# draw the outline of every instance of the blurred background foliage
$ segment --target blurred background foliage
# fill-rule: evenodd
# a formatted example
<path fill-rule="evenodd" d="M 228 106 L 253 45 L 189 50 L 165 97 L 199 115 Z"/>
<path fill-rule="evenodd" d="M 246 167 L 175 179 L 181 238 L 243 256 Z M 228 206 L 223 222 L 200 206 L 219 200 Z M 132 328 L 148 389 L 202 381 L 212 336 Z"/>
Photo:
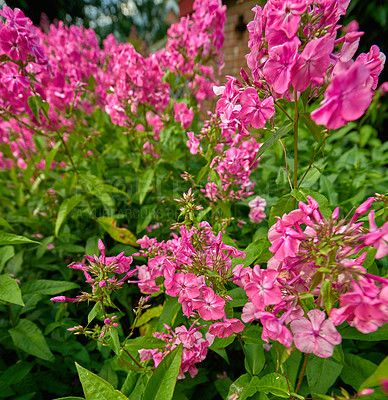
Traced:
<path fill-rule="evenodd" d="M 171 11 L 178 13 L 178 7 L 175 0 L 57 0 L 53 1 L 41 0 L 8 0 L 4 2 L 11 8 L 19 7 L 36 25 L 43 23 L 61 20 L 69 25 L 74 24 L 93 28 L 101 40 L 112 32 L 119 41 L 127 41 L 130 35 L 134 36 L 138 35 L 147 45 L 157 42 L 165 36 L 169 26 L 165 16 Z M 42 20 L 42 13 L 46 14 Z"/>

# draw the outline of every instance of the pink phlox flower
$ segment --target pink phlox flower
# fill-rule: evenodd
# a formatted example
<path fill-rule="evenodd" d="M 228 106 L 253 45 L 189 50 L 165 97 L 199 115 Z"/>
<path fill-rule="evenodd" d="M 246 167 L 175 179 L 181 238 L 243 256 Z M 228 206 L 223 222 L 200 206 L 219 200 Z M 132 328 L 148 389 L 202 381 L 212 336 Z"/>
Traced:
<path fill-rule="evenodd" d="M 8 27 L 3 27 L 0 32 L 0 46 L 7 56 L 14 60 L 21 60 L 25 61 L 28 59 L 29 49 L 28 42 L 26 36 L 18 33 L 15 29 L 11 29 Z"/>
<path fill-rule="evenodd" d="M 175 102 L 174 107 L 175 121 L 180 122 L 184 130 L 188 129 L 192 122 L 194 114 L 192 107 L 190 109 L 188 108 L 186 103 L 179 103 Z"/>
<path fill-rule="evenodd" d="M 261 102 L 256 89 L 248 87 L 241 93 L 240 98 L 241 109 L 239 115 L 244 122 L 250 124 L 254 128 L 259 129 L 264 127 L 267 120 L 271 118 L 275 112 L 273 97 L 266 98 Z"/>
<path fill-rule="evenodd" d="M 371 210 L 368 216 L 369 220 L 369 232 L 363 237 L 365 245 L 369 246 L 373 246 L 377 251 L 375 256 L 378 260 L 388 254 L 388 222 L 385 222 L 381 228 L 378 228 L 375 222 L 374 215 L 376 210 Z"/>
<path fill-rule="evenodd" d="M 244 323 L 247 323 L 255 320 L 259 320 L 260 316 L 262 315 L 262 311 L 261 311 L 255 307 L 255 305 L 251 302 L 247 302 L 244 306 L 242 311 L 241 318 Z"/>
<path fill-rule="evenodd" d="M 186 143 L 190 150 L 190 153 L 194 155 L 198 153 L 198 149 L 200 142 L 200 140 L 196 138 L 193 132 L 187 132 L 187 135 L 189 139 Z"/>
<path fill-rule="evenodd" d="M 263 326 L 262 339 L 268 343 L 270 339 L 278 341 L 286 347 L 291 347 L 293 339 L 292 335 L 289 329 L 285 326 L 283 324 L 282 318 L 276 318 L 272 313 L 268 312 L 261 312 L 259 317 L 261 322 Z"/>
<path fill-rule="evenodd" d="M 193 309 L 198 311 L 198 315 L 205 320 L 217 320 L 222 318 L 225 314 L 224 310 L 225 300 L 219 296 L 215 294 L 211 288 L 207 287 L 202 290 L 201 298 L 192 299 Z"/>
<path fill-rule="evenodd" d="M 264 270 L 260 269 L 260 265 L 255 265 L 252 272 L 250 282 L 246 284 L 244 288 L 250 300 L 255 306 L 258 310 L 264 310 L 267 305 L 272 305 L 276 304 L 281 301 L 282 295 L 279 286 L 276 286 L 276 280 L 278 276 L 278 272 L 274 270 L 270 269 Z"/>
<path fill-rule="evenodd" d="M 243 288 L 250 281 L 252 269 L 248 267 L 249 268 L 244 268 L 244 264 L 237 264 L 232 271 L 233 275 L 233 282 L 237 285 Z"/>
<path fill-rule="evenodd" d="M 335 345 L 341 344 L 342 338 L 334 326 L 333 322 L 329 319 L 325 319 L 326 315 L 323 311 L 316 309 L 307 312 L 308 319 L 304 317 L 298 318 L 291 321 L 290 325 L 294 338 L 294 342 L 297 349 L 305 353 L 312 353 L 319 357 L 328 358 L 332 356 Z"/>
<path fill-rule="evenodd" d="M 244 325 L 241 321 L 236 318 L 231 318 L 233 319 L 226 319 L 222 322 L 217 322 L 213 324 L 209 327 L 209 333 L 213 335 L 217 336 L 220 338 L 225 338 L 230 336 L 234 333 L 238 333 L 244 330 L 245 326 Z"/>
<path fill-rule="evenodd" d="M 311 117 L 317 125 L 323 125 L 330 129 L 337 129 L 346 124 L 347 122 L 356 120 L 361 117 L 369 106 L 373 96 L 373 92 L 367 84 L 371 74 L 367 67 L 359 62 L 354 62 L 347 71 L 343 71 L 335 76 L 327 88 L 324 94 L 324 99 L 321 103 L 320 107 L 311 113 Z"/>
<path fill-rule="evenodd" d="M 330 63 L 330 55 L 334 48 L 334 41 L 329 35 L 321 38 L 310 41 L 307 44 L 300 55 L 292 66 L 291 71 L 292 76 L 291 81 L 294 88 L 298 91 L 303 91 L 308 88 L 312 82 L 322 85 L 325 74 Z"/>
<path fill-rule="evenodd" d="M 13 10 L 5 4 L 4 5 L 2 10 L 0 10 L 0 15 L 6 19 L 6 23 L 15 28 L 20 29 L 26 28 L 27 26 L 32 24 L 31 20 L 29 18 L 25 17 L 24 13 L 18 8 L 16 8 Z"/>
<path fill-rule="evenodd" d="M 341 52 L 337 54 L 331 56 L 340 60 L 341 62 L 346 63 L 350 61 L 356 52 L 358 48 L 360 40 L 364 33 L 365 32 L 357 32 L 353 31 L 348 33 L 341 38 L 336 40 L 335 43 L 337 45 L 343 43 L 341 50 Z"/>
<path fill-rule="evenodd" d="M 138 350 L 140 357 L 140 361 L 143 362 L 148 360 L 152 358 L 156 367 L 159 365 L 163 358 L 163 353 L 158 349 L 140 349 L 142 350 Z"/>
<path fill-rule="evenodd" d="M 368 82 L 368 86 L 369 86 L 374 90 L 377 88 L 378 78 L 385 65 L 386 57 L 380 50 L 378 46 L 373 45 L 368 53 L 363 53 L 358 56 L 355 63 L 360 63 L 366 66 L 370 72 L 370 77 Z"/>
<path fill-rule="evenodd" d="M 200 296 L 200 292 L 198 288 L 198 281 L 196 275 L 192 273 L 185 273 L 181 272 L 175 274 L 171 280 L 165 280 L 166 293 L 170 296 L 175 297 L 179 294 L 179 302 L 183 303 L 182 302 L 186 300 L 190 300 L 196 298 Z"/>
<path fill-rule="evenodd" d="M 270 52 L 268 61 L 265 64 L 263 70 L 264 75 L 267 81 L 272 87 L 275 92 L 281 94 L 285 93 L 288 89 L 291 81 L 291 69 L 298 52 L 298 44 L 295 42 L 285 43 L 285 44 L 272 47 Z"/>
<path fill-rule="evenodd" d="M 239 98 L 239 92 L 236 86 L 236 82 L 237 82 L 236 78 L 231 77 L 227 76 L 228 80 L 222 93 L 221 98 L 217 101 L 216 112 L 223 116 L 227 122 L 231 119 L 232 113 L 236 110 L 237 112 L 240 108 L 240 105 L 237 105 L 237 101 Z"/>
<path fill-rule="evenodd" d="M 276 30 L 280 30 L 284 31 L 289 38 L 294 37 L 298 29 L 300 20 L 301 19 L 300 15 L 303 14 L 307 7 L 308 1 L 306 0 L 271 0 L 271 2 L 267 4 L 266 8 L 268 11 L 267 29 Z"/>

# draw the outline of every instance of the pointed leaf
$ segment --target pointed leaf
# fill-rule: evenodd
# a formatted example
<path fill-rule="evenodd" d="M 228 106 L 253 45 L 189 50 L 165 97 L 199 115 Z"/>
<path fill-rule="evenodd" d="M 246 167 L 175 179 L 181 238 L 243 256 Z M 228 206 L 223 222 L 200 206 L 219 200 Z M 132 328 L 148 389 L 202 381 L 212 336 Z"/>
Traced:
<path fill-rule="evenodd" d="M 158 366 L 149 380 L 144 391 L 143 400 L 171 400 L 173 396 L 176 383 L 182 359 L 182 344 L 178 345 L 171 353 L 166 356 Z"/>
<path fill-rule="evenodd" d="M 83 197 L 78 194 L 64 200 L 59 208 L 55 228 L 55 236 L 58 236 L 59 231 L 68 214 L 81 202 Z"/>
<path fill-rule="evenodd" d="M 255 376 L 251 376 L 250 374 L 243 374 L 239 378 L 230 385 L 229 392 L 226 399 L 235 398 L 239 400 L 244 400 L 254 395 L 257 391 L 256 385 L 259 383 L 259 378 Z M 239 397 L 232 397 L 236 395 Z"/>
<path fill-rule="evenodd" d="M 23 293 L 23 295 L 32 293 L 37 294 L 48 295 L 53 296 L 51 295 L 56 295 L 68 290 L 79 288 L 79 285 L 73 282 L 62 281 L 48 280 L 36 280 L 34 281 L 29 281 L 23 284 L 22 284 L 21 288 Z"/>
<path fill-rule="evenodd" d="M 282 126 L 268 139 L 267 139 L 261 147 L 255 158 L 254 163 L 253 161 L 252 166 L 260 156 L 267 150 L 271 147 L 279 140 L 285 136 L 291 131 L 292 127 L 292 123 L 288 121 Z"/>
<path fill-rule="evenodd" d="M 128 399 L 126 396 L 117 390 L 114 389 L 112 385 L 97 375 L 91 372 L 76 363 L 75 362 L 78 373 L 84 392 L 86 400 L 123 400 Z"/>
<path fill-rule="evenodd" d="M 108 234 L 115 240 L 121 243 L 128 244 L 134 246 L 138 246 L 136 237 L 134 236 L 132 232 L 125 228 L 121 228 L 117 227 L 117 221 L 112 217 L 100 217 L 96 220 Z"/>
<path fill-rule="evenodd" d="M 23 236 L 21 236 L 6 232 L 0 232 L 0 245 L 11 245 L 20 244 L 35 243 L 39 244 L 39 242 L 29 239 Z"/>
<path fill-rule="evenodd" d="M 55 359 L 47 344 L 42 332 L 32 321 L 25 319 L 21 319 L 16 327 L 9 329 L 9 333 L 15 346 L 19 348 L 27 353 L 47 361 L 53 362 Z"/>
<path fill-rule="evenodd" d="M 142 204 L 146 196 L 146 195 L 151 188 L 152 183 L 154 178 L 155 170 L 153 169 L 148 169 L 140 176 L 139 183 L 139 203 Z"/>
<path fill-rule="evenodd" d="M 25 305 L 22 299 L 21 291 L 17 282 L 9 274 L 0 275 L 0 300 L 5 301 L 9 303 L 16 304 L 21 306 Z"/>

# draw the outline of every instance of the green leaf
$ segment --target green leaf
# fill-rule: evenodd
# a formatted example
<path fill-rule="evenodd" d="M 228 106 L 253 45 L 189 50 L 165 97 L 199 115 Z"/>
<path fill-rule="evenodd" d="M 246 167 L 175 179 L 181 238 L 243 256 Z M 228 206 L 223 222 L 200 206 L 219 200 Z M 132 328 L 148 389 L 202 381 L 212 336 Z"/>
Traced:
<path fill-rule="evenodd" d="M 16 327 L 8 330 L 9 333 L 15 346 L 19 348 L 27 353 L 47 361 L 53 362 L 55 358 L 49 348 L 43 335 L 41 330 L 32 321 L 25 319 L 21 319 Z"/>
<path fill-rule="evenodd" d="M 178 313 L 181 309 L 181 305 L 178 301 L 178 297 L 173 297 L 166 295 L 165 294 L 166 300 L 163 310 L 158 321 L 158 323 L 155 328 L 156 333 L 157 332 L 161 332 L 164 328 L 164 323 L 170 326 L 173 326 Z"/>
<path fill-rule="evenodd" d="M 244 400 L 254 395 L 257 391 L 256 385 L 258 385 L 259 381 L 258 377 L 247 374 L 242 375 L 230 385 L 229 392 L 226 399 L 235 398 L 239 400 Z M 239 397 L 232 397 L 236 395 Z"/>
<path fill-rule="evenodd" d="M 28 97 L 27 101 L 30 108 L 38 122 L 41 123 L 40 116 L 39 117 L 39 112 L 41 109 L 43 113 L 46 117 L 48 115 L 49 105 L 50 104 L 46 102 L 38 95 L 34 95 L 36 96 L 32 96 Z"/>
<path fill-rule="evenodd" d="M 8 260 L 10 260 L 15 254 L 13 246 L 5 246 L 1 248 L 0 249 L 0 274 Z"/>
<path fill-rule="evenodd" d="M 258 391 L 262 391 L 266 393 L 266 394 L 271 393 L 276 396 L 284 398 L 290 398 L 290 394 L 287 382 L 284 376 L 276 373 L 271 373 L 266 375 L 262 378 L 259 381 L 255 386 Z"/>
<path fill-rule="evenodd" d="M 234 307 L 242 307 L 248 302 L 248 298 L 246 292 L 243 288 L 239 287 L 238 287 L 228 291 L 228 296 L 229 296 L 233 299 L 230 304 Z"/>
<path fill-rule="evenodd" d="M 117 365 L 124 370 L 135 371 L 139 372 L 140 371 L 144 371 L 144 368 L 142 368 L 133 363 L 133 361 L 130 361 L 125 353 L 122 353 L 120 357 L 118 358 L 117 359 Z"/>
<path fill-rule="evenodd" d="M 107 337 L 108 335 L 107 342 L 110 347 L 114 352 L 116 355 L 120 355 L 120 350 L 121 350 L 119 337 L 118 330 L 116 329 L 112 329 L 107 335 L 106 333 Z"/>
<path fill-rule="evenodd" d="M 379 365 L 373 374 L 363 382 L 360 388 L 360 389 L 367 388 L 375 387 L 380 385 L 380 382 L 381 378 L 385 378 L 385 380 L 388 376 L 388 355 Z"/>
<path fill-rule="evenodd" d="M 366 334 L 359 332 L 356 328 L 348 326 L 343 329 L 340 329 L 339 331 L 343 339 L 348 339 L 366 341 L 377 341 L 388 340 L 388 323 L 377 330 L 377 331 Z"/>
<path fill-rule="evenodd" d="M 16 304 L 21 306 L 25 305 L 22 299 L 21 291 L 17 282 L 9 274 L 0 275 L 0 300 L 5 301 L 9 303 Z"/>
<path fill-rule="evenodd" d="M 21 287 L 23 295 L 32 293 L 36 294 L 49 295 L 55 295 L 63 292 L 69 290 L 79 288 L 79 285 L 73 282 L 62 281 L 48 280 L 37 280 L 33 281 L 24 282 Z"/>
<path fill-rule="evenodd" d="M 260 257 L 266 255 L 268 249 L 271 245 L 267 237 L 262 237 L 255 241 L 248 246 L 244 251 L 246 255 L 244 260 L 240 257 L 233 259 L 233 267 L 239 264 L 243 264 L 246 267 L 252 264 Z"/>
<path fill-rule="evenodd" d="M 45 172 L 46 174 L 50 171 L 52 163 L 55 157 L 57 152 L 61 145 L 61 141 L 60 141 L 55 144 L 55 145 L 50 151 L 48 155 L 46 156 L 45 161 Z"/>
<path fill-rule="evenodd" d="M 303 187 L 299 189 L 294 189 L 291 191 L 291 195 L 298 201 L 302 202 L 307 203 L 307 196 L 311 196 L 314 200 L 316 200 L 319 205 L 319 209 L 324 217 L 328 219 L 331 217 L 332 212 L 329 203 L 328 199 L 326 197 L 319 193 Z"/>
<path fill-rule="evenodd" d="M 117 390 L 114 389 L 112 385 L 97 375 L 91 372 L 79 365 L 80 364 L 75 363 L 81 383 L 85 396 L 86 400 L 121 400 L 128 399 L 126 396 Z"/>
<path fill-rule="evenodd" d="M 350 353 L 345 353 L 345 364 L 340 376 L 343 381 L 347 384 L 351 386 L 358 391 L 363 382 L 370 376 L 374 373 L 378 366 L 372 362 L 361 357 Z"/>
<path fill-rule="evenodd" d="M 13 229 L 11 226 L 6 220 L 1 217 L 0 218 L 0 226 L 2 226 L 10 230 L 14 230 Z"/>
<path fill-rule="evenodd" d="M 171 400 L 173 396 L 175 386 L 182 360 L 182 344 L 178 345 L 171 353 L 166 356 L 158 366 L 149 380 L 144 391 L 143 400 Z"/>
<path fill-rule="evenodd" d="M 312 394 L 325 394 L 328 390 L 335 382 L 343 369 L 343 365 L 341 365 L 329 358 L 322 358 L 315 356 L 311 354 L 307 365 L 306 372 L 308 384 L 310 390 Z"/>
<path fill-rule="evenodd" d="M 136 242 L 136 238 L 131 231 L 125 228 L 121 228 L 117 227 L 117 221 L 112 217 L 100 217 L 96 220 L 108 234 L 115 240 L 119 242 L 124 244 L 128 244 L 134 246 L 138 246 Z"/>
<path fill-rule="evenodd" d="M 27 375 L 30 372 L 34 365 L 33 363 L 30 363 L 23 361 L 16 363 L 5 370 L 5 372 L 1 375 L 0 380 L 7 383 L 8 385 L 12 385 L 21 382 Z"/>
<path fill-rule="evenodd" d="M 148 169 L 140 176 L 139 181 L 139 201 L 140 205 L 142 204 L 148 192 L 151 188 L 152 183 L 154 178 L 155 170 L 150 168 L 151 169 Z"/>
<path fill-rule="evenodd" d="M 75 397 L 69 396 L 71 397 L 65 397 L 54 399 L 55 400 L 86 400 L 83 398 L 79 397 Z"/>
<path fill-rule="evenodd" d="M 132 339 L 128 340 L 124 348 L 132 354 L 138 354 L 138 350 L 145 349 L 164 349 L 164 348 L 166 344 L 163 340 L 156 338 L 152 336 L 141 336 L 134 339 Z"/>
<path fill-rule="evenodd" d="M 300 117 L 306 126 L 308 130 L 312 135 L 317 142 L 318 142 L 325 133 L 326 129 L 322 126 L 320 126 L 316 125 L 314 121 L 311 118 L 310 114 L 308 113 L 302 113 L 301 112 Z"/>
<path fill-rule="evenodd" d="M 333 300 L 332 285 L 332 283 L 330 279 L 326 279 L 322 282 L 320 292 L 321 293 L 327 315 L 329 315 L 331 309 L 335 300 Z"/>
<path fill-rule="evenodd" d="M 78 194 L 64 200 L 59 208 L 55 228 L 55 236 L 58 236 L 59 231 L 68 214 L 82 201 L 83 198 L 84 197 Z"/>
<path fill-rule="evenodd" d="M 0 244 L 1 246 L 6 245 L 25 244 L 30 243 L 34 243 L 39 244 L 39 242 L 29 239 L 23 236 L 21 236 L 6 232 L 0 232 Z"/>
<path fill-rule="evenodd" d="M 162 305 L 158 305 L 158 306 L 148 309 L 140 316 L 135 325 L 135 327 L 139 327 L 145 324 L 151 320 L 152 319 L 160 316 L 163 310 L 163 306 Z"/>
<path fill-rule="evenodd" d="M 261 155 L 271 147 L 279 140 L 285 136 L 291 131 L 292 127 L 292 123 L 288 120 L 284 125 L 279 128 L 269 139 L 267 139 L 261 147 L 255 158 L 254 162 L 251 164 L 253 165 Z"/>
<path fill-rule="evenodd" d="M 102 316 L 103 314 L 101 304 L 100 302 L 97 302 L 89 313 L 88 316 L 88 324 L 93 321 L 94 318 L 98 316 Z"/>
<path fill-rule="evenodd" d="M 117 189 L 111 190 L 111 186 L 105 184 L 101 179 L 96 176 L 89 174 L 80 174 L 79 177 L 80 183 L 85 190 L 92 195 L 97 197 L 101 202 L 109 207 L 114 208 L 115 204 L 112 198 L 108 193 L 114 191 L 119 190 Z"/>
<path fill-rule="evenodd" d="M 264 349 L 262 343 L 257 343 L 255 344 L 244 344 L 245 353 L 247 358 L 246 367 L 247 370 L 250 374 L 251 372 L 250 368 L 251 366 L 253 375 L 258 375 L 264 367 L 265 361 Z"/>
<path fill-rule="evenodd" d="M 270 228 L 276 221 L 276 217 L 282 217 L 284 213 L 289 213 L 291 210 L 292 212 L 294 200 L 290 194 L 289 194 L 280 198 L 275 205 L 272 206 L 270 210 L 269 219 L 268 223 Z"/>

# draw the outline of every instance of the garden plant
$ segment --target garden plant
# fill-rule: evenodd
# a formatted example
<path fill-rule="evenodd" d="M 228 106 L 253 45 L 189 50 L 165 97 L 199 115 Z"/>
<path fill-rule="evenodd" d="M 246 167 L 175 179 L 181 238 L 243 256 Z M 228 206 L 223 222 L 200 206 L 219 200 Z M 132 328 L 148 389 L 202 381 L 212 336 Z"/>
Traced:
<path fill-rule="evenodd" d="M 42 31 L 21 11 L 4 5 L 0 11 L 0 312 L 0 398 L 23 400 L 58 399 L 116 400 L 253 399 L 384 400 L 388 395 L 388 257 L 388 142 L 383 143 L 375 126 L 388 115 L 380 99 L 388 90 L 387 84 L 377 82 L 386 58 L 376 44 L 366 54 L 356 51 L 365 33 L 357 31 L 357 24 L 339 25 L 351 0 L 271 0 L 252 9 L 246 66 L 238 77 L 222 75 L 225 7 L 220 0 L 195 0 L 193 13 L 170 27 L 164 49 L 142 56 L 130 43 L 120 43 L 111 35 L 100 45 L 93 30 L 56 23 Z"/>

